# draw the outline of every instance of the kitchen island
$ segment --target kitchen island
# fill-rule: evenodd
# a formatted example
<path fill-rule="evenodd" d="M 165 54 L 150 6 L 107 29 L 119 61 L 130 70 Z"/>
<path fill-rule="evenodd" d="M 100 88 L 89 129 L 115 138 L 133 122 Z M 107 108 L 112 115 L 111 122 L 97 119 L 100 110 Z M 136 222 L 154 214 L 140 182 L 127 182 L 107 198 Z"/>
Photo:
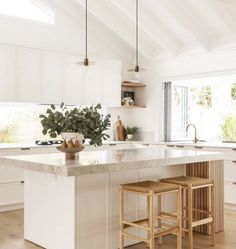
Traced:
<path fill-rule="evenodd" d="M 220 153 L 197 151 L 154 148 L 141 149 L 133 149 L 102 151 L 86 151 L 79 153 L 75 161 L 66 161 L 64 154 L 59 153 L 53 154 L 29 155 L 0 157 L 0 165 L 7 167 L 18 167 L 24 169 L 25 190 L 24 197 L 25 208 L 24 225 L 24 238 L 47 249 L 118 249 L 119 213 L 119 184 L 147 179 L 157 179 L 185 174 L 191 176 L 209 178 L 215 180 L 216 190 L 216 231 L 222 231 L 224 227 L 224 213 L 223 157 Z M 126 210 L 130 219 L 144 216 L 145 204 L 135 198 L 128 196 Z M 207 192 L 202 191 L 195 194 L 195 205 L 207 205 Z M 173 209 L 174 199 L 166 198 L 163 203 L 164 208 Z M 130 245 L 136 241 L 129 241 Z M 207 233 L 206 229 L 201 231 Z"/>

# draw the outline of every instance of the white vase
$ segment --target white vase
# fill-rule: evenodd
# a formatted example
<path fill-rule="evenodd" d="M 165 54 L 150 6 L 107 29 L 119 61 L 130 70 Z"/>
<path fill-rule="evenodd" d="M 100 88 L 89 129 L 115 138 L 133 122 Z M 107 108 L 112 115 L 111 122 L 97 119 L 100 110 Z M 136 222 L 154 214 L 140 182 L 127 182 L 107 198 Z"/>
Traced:
<path fill-rule="evenodd" d="M 127 134 L 127 140 L 132 140 L 133 138 L 133 134 Z"/>
<path fill-rule="evenodd" d="M 68 141 L 72 140 L 74 143 L 76 140 L 81 142 L 84 138 L 83 134 L 79 133 L 67 132 L 62 132 L 61 135 L 62 139 L 68 142 Z"/>

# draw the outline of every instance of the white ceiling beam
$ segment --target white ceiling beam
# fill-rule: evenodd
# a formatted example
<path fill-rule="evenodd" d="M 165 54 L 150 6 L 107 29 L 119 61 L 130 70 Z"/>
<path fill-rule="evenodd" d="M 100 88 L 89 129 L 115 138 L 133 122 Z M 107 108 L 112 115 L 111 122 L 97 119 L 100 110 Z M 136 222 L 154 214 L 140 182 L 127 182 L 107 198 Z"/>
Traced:
<path fill-rule="evenodd" d="M 140 9 L 140 13 L 138 14 L 142 17 L 140 19 L 143 21 L 139 21 L 139 28 L 158 44 L 161 47 L 166 50 L 173 56 L 174 56 L 178 55 L 179 45 L 178 41 L 174 40 L 166 31 L 161 25 L 161 23 L 158 23 L 158 20 L 154 19 L 148 15 L 146 11 L 142 11 L 142 6 L 141 5 L 139 9 Z M 131 1 L 123 0 L 125 1 L 110 0 L 114 6 L 115 6 L 128 18 L 134 23 L 135 23 L 135 4 L 134 6 L 135 1 Z"/>
<path fill-rule="evenodd" d="M 235 35 L 236 35 L 236 26 L 235 19 L 225 7 L 226 7 L 224 3 L 222 5 L 222 2 L 214 0 L 208 0 L 206 1 L 201 1 L 201 3 L 205 4 L 206 8 L 208 8 L 212 10 L 215 14 L 215 16 L 223 23 L 221 24 L 227 25 L 225 26 L 231 30 L 231 33 Z M 235 5 L 236 1 L 235 3 L 234 1 L 234 7 Z"/>
<path fill-rule="evenodd" d="M 184 6 L 181 2 L 182 1 L 174 0 L 162 0 L 164 1 L 159 1 L 159 6 L 160 6 L 168 11 L 172 16 L 187 32 L 191 34 L 192 38 L 206 51 L 210 50 L 209 49 L 209 41 L 207 37 L 202 33 L 201 29 L 194 18 Z"/>
<path fill-rule="evenodd" d="M 118 35 L 121 39 L 127 43 L 132 47 L 135 48 L 134 29 L 133 24 L 129 23 L 129 19 L 127 23 L 127 18 L 120 14 L 108 0 L 90 0 L 88 5 L 88 9 L 90 13 L 111 30 Z M 140 44 L 139 50 L 140 54 L 148 58 L 151 58 L 153 54 L 153 48 L 149 45 L 151 44 L 143 41 Z M 77 2 L 78 3 L 84 7 L 84 0 L 76 0 Z M 106 39 L 105 36 L 104 39 Z"/>

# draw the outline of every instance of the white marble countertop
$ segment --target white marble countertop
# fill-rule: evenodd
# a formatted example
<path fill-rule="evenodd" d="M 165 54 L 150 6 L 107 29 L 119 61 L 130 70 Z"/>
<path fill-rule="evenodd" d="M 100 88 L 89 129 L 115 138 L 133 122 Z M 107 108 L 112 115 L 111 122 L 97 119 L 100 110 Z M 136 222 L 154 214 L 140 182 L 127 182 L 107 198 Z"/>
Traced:
<path fill-rule="evenodd" d="M 200 142 L 196 143 L 196 144 L 190 141 L 175 141 L 171 142 L 151 141 L 106 141 L 102 144 L 104 145 L 125 144 L 142 144 L 147 145 L 145 144 L 156 145 L 165 145 L 181 147 L 181 146 L 188 147 L 204 147 L 214 148 L 231 149 L 236 149 L 236 143 L 232 143 L 212 142 Z M 0 150 L 10 149 L 33 148 L 49 148 L 58 145 L 37 145 L 34 143 L 0 143 Z M 85 146 L 90 146 L 87 144 L 85 144 Z"/>
<path fill-rule="evenodd" d="M 174 165 L 205 161 L 222 160 L 223 158 L 223 154 L 214 152 L 197 151 L 189 150 L 180 150 L 157 148 L 142 148 L 138 149 L 113 150 L 95 151 L 85 151 L 78 153 L 76 160 L 65 161 L 65 153 L 50 154 L 28 155 L 11 156 L 5 157 L 0 157 L 0 165 L 11 166 L 17 167 L 29 170 L 64 176 L 86 175 L 96 173 L 103 173 L 115 171 L 121 171 L 135 169 Z"/>

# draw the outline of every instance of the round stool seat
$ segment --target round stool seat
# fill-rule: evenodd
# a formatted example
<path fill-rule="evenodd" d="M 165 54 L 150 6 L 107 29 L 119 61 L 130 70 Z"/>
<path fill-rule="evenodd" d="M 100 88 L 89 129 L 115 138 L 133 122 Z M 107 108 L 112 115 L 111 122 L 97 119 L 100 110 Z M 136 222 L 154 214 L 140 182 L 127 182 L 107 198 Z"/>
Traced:
<path fill-rule="evenodd" d="M 161 182 L 176 184 L 188 187 L 190 185 L 191 185 L 195 187 L 204 185 L 213 184 L 213 181 L 209 179 L 200 178 L 185 176 L 181 176 L 179 177 L 174 177 L 162 179 Z"/>
<path fill-rule="evenodd" d="M 133 182 L 135 183 L 122 184 L 121 186 L 124 190 L 131 191 L 139 192 L 144 193 L 149 193 L 151 189 L 152 190 L 154 191 L 154 194 L 162 193 L 175 190 L 179 190 L 179 186 L 175 184 L 161 182 L 146 180 L 148 181 Z"/>

